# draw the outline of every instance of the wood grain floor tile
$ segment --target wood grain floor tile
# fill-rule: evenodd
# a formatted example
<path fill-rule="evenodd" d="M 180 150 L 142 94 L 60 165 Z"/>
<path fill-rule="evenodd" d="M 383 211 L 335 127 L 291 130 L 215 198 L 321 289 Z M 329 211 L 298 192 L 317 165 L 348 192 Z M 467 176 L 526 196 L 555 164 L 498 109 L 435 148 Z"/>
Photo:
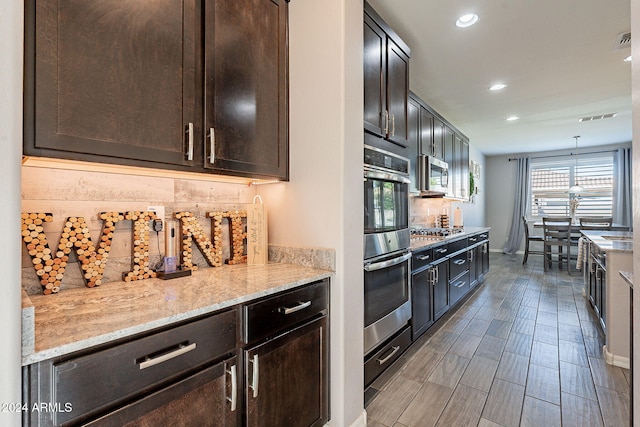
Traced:
<path fill-rule="evenodd" d="M 453 390 L 462 376 L 470 360 L 470 359 L 453 354 L 446 354 L 433 371 L 429 377 L 428 381 L 433 382 L 448 387 Z"/>
<path fill-rule="evenodd" d="M 524 398 L 525 387 L 498 379 L 495 379 L 490 391 L 482 414 L 482 418 L 506 427 L 518 426 L 520 419 Z"/>
<path fill-rule="evenodd" d="M 542 324 L 536 323 L 534 337 L 534 341 L 543 342 L 548 344 L 557 345 L 558 337 L 558 332 L 557 327 L 544 325 Z"/>
<path fill-rule="evenodd" d="M 559 370 L 538 365 L 532 364 L 529 367 L 526 389 L 526 395 L 558 405 L 560 404 L 560 385 Z"/>
<path fill-rule="evenodd" d="M 521 306 L 518 311 L 517 317 L 533 320 L 535 321 L 537 317 L 537 308 L 535 307 Z"/>
<path fill-rule="evenodd" d="M 448 402 L 454 390 L 450 388 L 431 382 L 426 382 L 418 392 L 413 400 L 406 406 L 398 420 L 398 422 L 410 427 L 417 426 L 422 426 L 427 427 L 434 426 Z"/>
<path fill-rule="evenodd" d="M 506 345 L 506 339 L 494 337 L 489 335 L 485 335 L 482 339 L 477 349 L 475 354 L 479 356 L 484 357 L 495 360 L 500 360 L 503 350 Z"/>
<path fill-rule="evenodd" d="M 581 366 L 561 361 L 560 366 L 561 392 L 567 393 L 592 400 L 597 400 L 594 385 L 589 367 Z"/>
<path fill-rule="evenodd" d="M 581 326 L 583 334 L 583 336 L 588 337 L 598 337 L 601 332 L 600 333 L 599 327 L 595 323 L 590 320 L 581 320 Z"/>
<path fill-rule="evenodd" d="M 518 313 L 518 309 L 506 308 L 504 308 L 500 307 L 494 315 L 494 319 L 511 323 L 514 321 Z"/>
<path fill-rule="evenodd" d="M 496 319 L 492 320 L 488 329 L 487 330 L 486 335 L 495 336 L 493 337 L 507 339 L 513 323 L 508 321 Z"/>
<path fill-rule="evenodd" d="M 602 427 L 603 423 L 598 402 L 593 400 L 587 399 L 563 392 L 561 395 L 562 407 L 562 421 L 564 426 L 579 426 Z"/>
<path fill-rule="evenodd" d="M 461 334 L 468 325 L 473 317 L 459 317 L 453 316 L 442 328 L 441 330 L 449 332 Z"/>
<path fill-rule="evenodd" d="M 574 309 L 573 311 L 567 311 L 559 310 L 558 313 L 558 322 L 572 325 L 576 326 L 580 326 L 580 320 L 577 313 L 577 310 Z"/>
<path fill-rule="evenodd" d="M 557 313 L 552 313 L 544 311 L 538 311 L 536 320 L 536 324 L 544 325 L 553 327 L 557 327 Z"/>
<path fill-rule="evenodd" d="M 499 424 L 488 420 L 484 418 L 481 418 L 478 424 L 478 427 L 505 427 Z"/>
<path fill-rule="evenodd" d="M 586 352 L 589 357 L 596 357 L 601 359 L 604 357 L 603 352 L 604 341 L 599 337 L 584 337 L 584 341 Z"/>
<path fill-rule="evenodd" d="M 411 358 L 405 366 L 401 373 L 405 377 L 421 384 L 425 382 L 431 374 L 437 365 L 442 359 L 444 357 L 444 353 L 440 353 L 432 351 L 425 347 L 415 354 L 413 358 Z"/>
<path fill-rule="evenodd" d="M 437 352 L 446 353 L 456 340 L 459 336 L 459 334 L 440 330 L 428 341 L 428 346 L 429 344 L 431 350 Z"/>
<path fill-rule="evenodd" d="M 622 392 L 628 393 L 629 387 L 622 368 L 607 364 L 603 359 L 593 357 L 589 357 L 589 361 L 594 383 L 598 386 L 604 387 Z"/>
<path fill-rule="evenodd" d="M 487 320 L 475 319 L 475 317 L 463 331 L 464 334 L 474 335 L 476 336 L 483 337 L 488 329 L 491 322 Z"/>
<path fill-rule="evenodd" d="M 579 342 L 560 340 L 558 345 L 559 353 L 559 360 L 561 361 L 568 362 L 573 364 L 580 365 L 588 367 L 589 365 L 588 357 L 586 353 L 585 347 L 583 342 L 577 343 Z"/>
<path fill-rule="evenodd" d="M 477 336 L 465 334 L 461 334 L 460 336 L 452 346 L 449 350 L 449 353 L 458 355 L 467 358 L 471 359 L 475 352 L 482 339 L 482 338 Z"/>
<path fill-rule="evenodd" d="M 529 365 L 529 357 L 505 351 L 499 363 L 496 373 L 496 378 L 500 379 L 524 386 L 526 383 Z"/>
<path fill-rule="evenodd" d="M 558 339 L 563 340 L 572 341 L 577 343 L 584 344 L 584 339 L 582 334 L 582 330 L 579 325 L 574 325 L 558 322 Z"/>
<path fill-rule="evenodd" d="M 560 406 L 541 400 L 533 398 L 529 396 L 525 396 L 521 418 L 520 427 L 537 427 L 541 426 L 548 427 L 561 427 L 561 410 Z"/>
<path fill-rule="evenodd" d="M 599 386 L 596 386 L 596 390 L 604 424 L 606 426 L 617 427 L 629 425 L 630 413 L 630 398 L 629 394 Z"/>
<path fill-rule="evenodd" d="M 457 426 L 476 426 L 479 420 L 488 395 L 488 393 L 461 384 L 455 390 L 436 425 L 444 427 Z"/>
<path fill-rule="evenodd" d="M 512 327 L 512 332 L 515 332 L 527 335 L 533 336 L 535 331 L 535 320 L 516 317 L 516 318 Z"/>
<path fill-rule="evenodd" d="M 531 355 L 531 349 L 533 341 L 533 337 L 529 335 L 526 335 L 512 332 L 509 336 L 505 347 L 505 351 L 527 356 Z"/>
<path fill-rule="evenodd" d="M 530 363 L 536 364 L 556 369 L 560 368 L 559 367 L 559 353 L 558 346 L 535 341 L 534 341 L 532 345 L 532 349 L 530 359 Z"/>
<path fill-rule="evenodd" d="M 478 356 L 474 356 L 469 363 L 460 381 L 461 384 L 486 392 L 490 390 L 499 363 L 498 361 Z"/>
<path fill-rule="evenodd" d="M 390 427 L 397 420 L 413 399 L 421 388 L 422 384 L 407 379 L 401 376 L 397 376 L 382 390 L 375 396 L 367 408 L 367 415 L 368 419 L 374 420 Z"/>

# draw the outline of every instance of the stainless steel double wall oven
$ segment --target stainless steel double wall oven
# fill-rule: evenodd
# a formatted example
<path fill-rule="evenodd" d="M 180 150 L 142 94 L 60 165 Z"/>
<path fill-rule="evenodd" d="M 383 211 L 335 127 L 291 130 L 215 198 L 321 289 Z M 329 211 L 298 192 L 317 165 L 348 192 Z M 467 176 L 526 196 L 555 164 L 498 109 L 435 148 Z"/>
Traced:
<path fill-rule="evenodd" d="M 389 152 L 365 145 L 364 152 L 364 335 L 364 355 L 371 353 L 381 343 L 405 326 L 411 318 L 410 283 L 411 266 L 409 219 L 409 160 L 405 158 Z"/>

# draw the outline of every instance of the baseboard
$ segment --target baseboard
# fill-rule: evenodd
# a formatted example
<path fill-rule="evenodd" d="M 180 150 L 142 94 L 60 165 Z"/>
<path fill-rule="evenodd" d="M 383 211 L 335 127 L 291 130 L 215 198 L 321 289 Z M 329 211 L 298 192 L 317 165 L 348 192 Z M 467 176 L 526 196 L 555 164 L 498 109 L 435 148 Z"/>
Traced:
<path fill-rule="evenodd" d="M 605 344 L 603 347 L 603 354 L 605 362 L 608 364 L 626 369 L 630 369 L 630 358 L 621 356 L 615 355 L 609 352 Z"/>
<path fill-rule="evenodd" d="M 366 410 L 363 410 L 361 414 L 349 427 L 366 427 L 367 425 L 367 415 Z"/>

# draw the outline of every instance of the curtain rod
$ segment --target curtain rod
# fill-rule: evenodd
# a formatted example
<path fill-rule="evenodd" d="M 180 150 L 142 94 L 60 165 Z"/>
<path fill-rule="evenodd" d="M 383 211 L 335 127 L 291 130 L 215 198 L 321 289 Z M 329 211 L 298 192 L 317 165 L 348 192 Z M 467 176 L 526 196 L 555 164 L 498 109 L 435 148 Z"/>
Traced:
<path fill-rule="evenodd" d="M 539 156 L 529 157 L 532 159 L 551 158 L 560 157 L 564 157 L 577 155 L 594 154 L 607 153 L 611 152 L 615 152 L 617 150 L 601 150 L 603 151 L 582 152 L 578 154 L 571 153 L 562 155 L 555 155 Z M 508 158 L 508 161 L 511 161 L 518 160 L 518 158 Z"/>

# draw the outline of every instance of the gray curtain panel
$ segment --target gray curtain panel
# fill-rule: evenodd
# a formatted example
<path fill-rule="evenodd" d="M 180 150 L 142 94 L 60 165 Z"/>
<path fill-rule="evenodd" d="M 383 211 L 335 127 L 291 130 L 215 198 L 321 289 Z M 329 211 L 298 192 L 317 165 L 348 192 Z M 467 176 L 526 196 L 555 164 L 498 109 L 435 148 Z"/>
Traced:
<path fill-rule="evenodd" d="M 516 182 L 514 204 L 510 228 L 507 240 L 503 248 L 504 254 L 514 254 L 519 248 L 524 235 L 524 226 L 522 220 L 522 216 L 526 214 L 529 190 L 529 179 L 530 157 L 522 157 L 517 159 L 516 176 L 515 175 Z"/>
<path fill-rule="evenodd" d="M 615 151 L 614 156 L 614 177 L 613 200 L 613 222 L 619 224 L 633 226 L 632 215 L 632 155 L 631 148 L 620 148 Z"/>

